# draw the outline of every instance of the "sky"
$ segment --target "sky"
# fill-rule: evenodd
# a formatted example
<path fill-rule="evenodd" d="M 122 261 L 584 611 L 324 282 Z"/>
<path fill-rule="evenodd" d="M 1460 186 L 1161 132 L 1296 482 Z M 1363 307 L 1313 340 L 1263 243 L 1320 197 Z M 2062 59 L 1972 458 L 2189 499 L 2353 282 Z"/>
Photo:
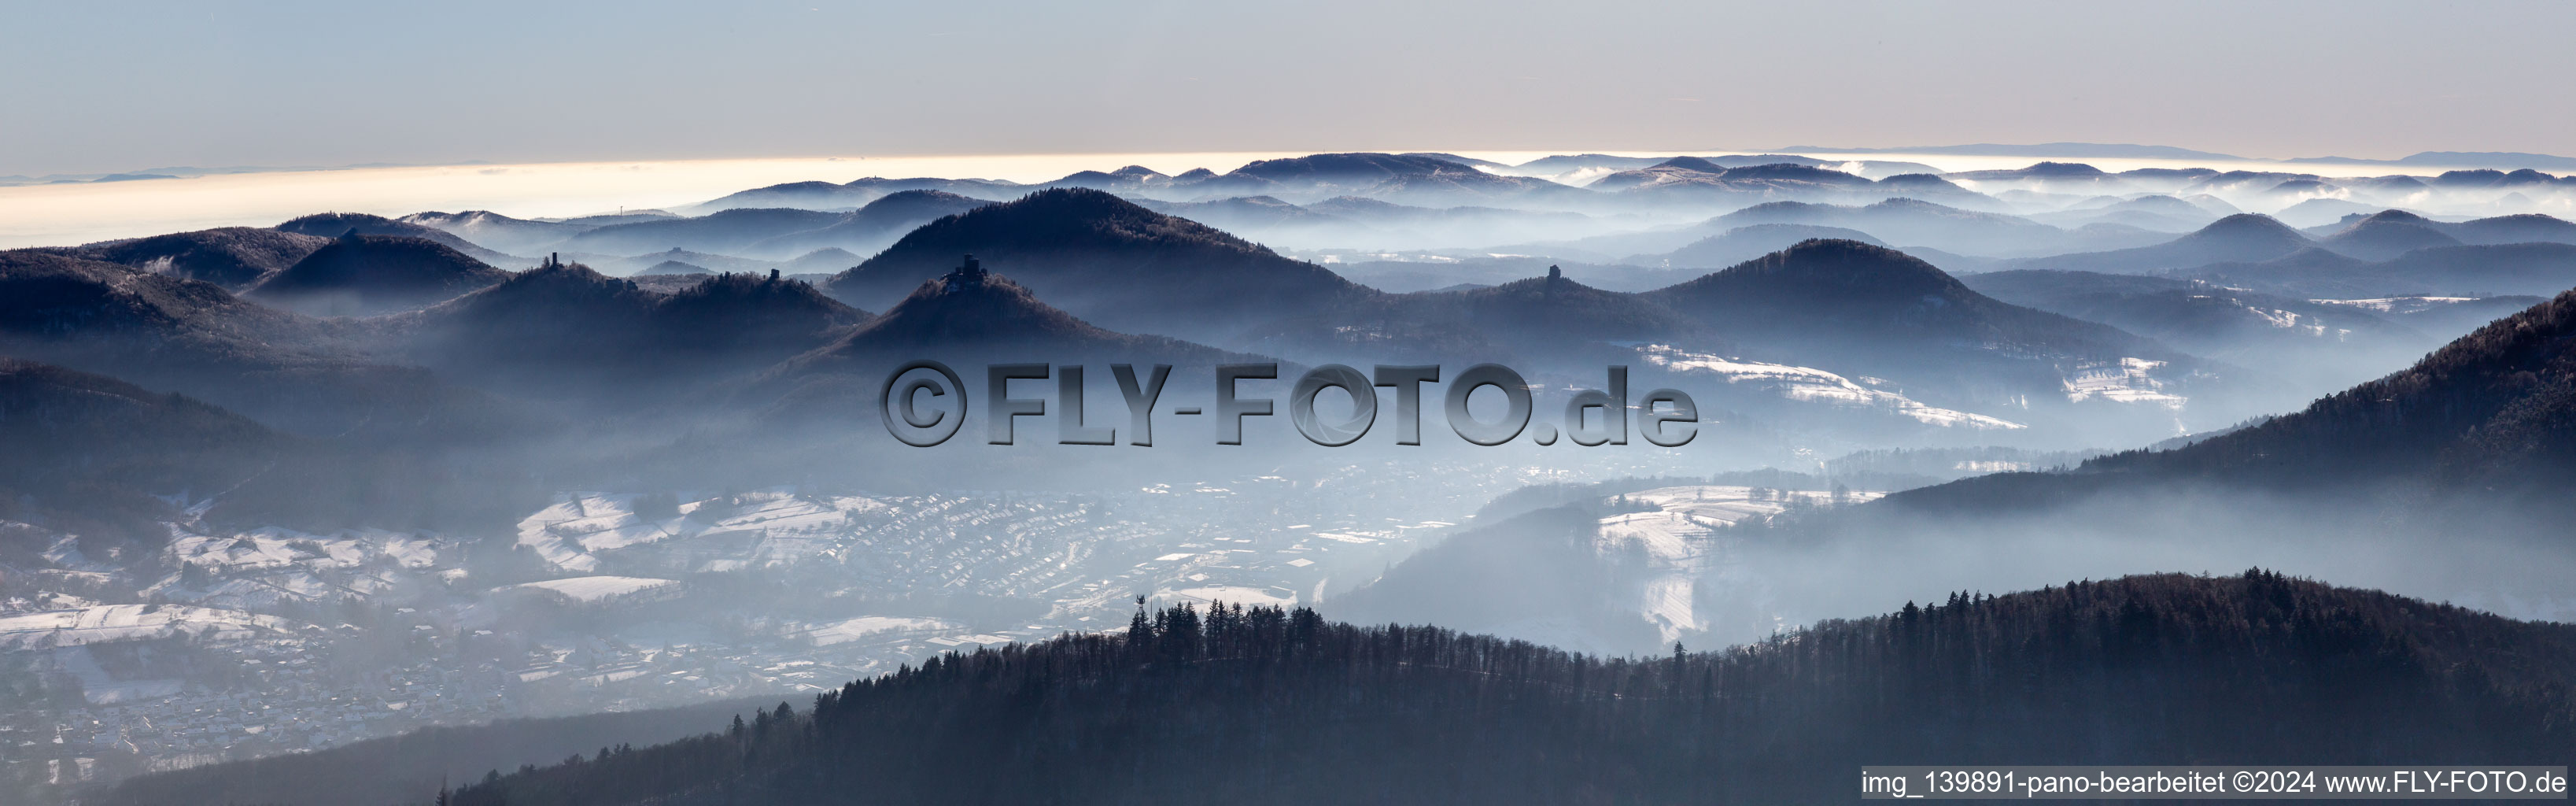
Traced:
<path fill-rule="evenodd" d="M 1179 0 L 1052 2 L 591 2 L 539 3 L 74 2 L 7 0 L 0 66 L 0 176 L 119 172 L 163 166 L 324 166 L 903 155 L 1382 150 L 1700 150 L 2079 141 L 2173 145 L 2257 157 L 2395 157 L 2426 150 L 2576 152 L 2562 36 L 2576 27 L 2576 2 L 1804 2 L 1795 4 L 1341 0 L 1257 4 Z"/>

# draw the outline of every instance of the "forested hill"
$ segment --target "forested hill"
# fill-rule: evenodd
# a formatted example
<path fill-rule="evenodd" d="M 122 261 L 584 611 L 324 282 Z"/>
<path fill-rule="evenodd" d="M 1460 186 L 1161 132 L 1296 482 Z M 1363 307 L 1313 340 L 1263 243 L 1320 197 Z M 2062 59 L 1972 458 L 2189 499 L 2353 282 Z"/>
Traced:
<path fill-rule="evenodd" d="M 1885 616 L 1821 624 L 1759 644 L 1719 652 L 1636 659 L 1599 658 L 1435 628 L 1331 624 L 1309 609 L 1176 608 L 1138 617 L 1128 633 L 1079 635 L 940 658 L 759 715 L 724 732 L 485 779 L 452 793 L 453 804 L 1174 803 L 1770 803 L 1848 799 L 1860 764 L 2559 763 L 2576 751 L 2568 684 L 2576 674 L 2576 627 L 2514 621 L 2449 606 L 2255 572 L 2233 577 L 2139 576 L 1995 597 L 1971 594 Z"/>
<path fill-rule="evenodd" d="M 1896 493 L 1884 505 L 1912 512 L 2032 509 L 2086 500 L 2134 500 L 2157 483 L 2200 483 L 2237 489 L 2341 496 L 2347 503 L 2325 504 L 2309 512 L 2370 507 L 2450 533 L 2529 533 L 2550 539 L 2563 536 L 2576 503 L 2566 490 L 2576 482 L 2576 291 L 2569 291 L 2462 336 L 2405 369 L 2319 399 L 2302 410 L 2170 450 L 2139 449 L 2090 460 L 2074 473 L 1999 473 Z"/>

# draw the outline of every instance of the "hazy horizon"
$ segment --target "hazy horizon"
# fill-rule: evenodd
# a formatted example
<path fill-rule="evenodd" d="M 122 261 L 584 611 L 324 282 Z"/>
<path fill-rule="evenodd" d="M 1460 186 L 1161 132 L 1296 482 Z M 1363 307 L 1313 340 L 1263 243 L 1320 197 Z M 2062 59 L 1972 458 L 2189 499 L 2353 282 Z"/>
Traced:
<path fill-rule="evenodd" d="M 265 170 L 165 179 L 0 186 L 0 248 L 70 245 L 224 226 L 267 226 L 298 216 L 327 210 L 396 216 L 425 211 L 485 210 L 522 218 L 570 217 L 694 204 L 745 189 L 795 181 L 846 181 L 869 176 L 975 178 L 1038 184 L 1079 171 L 1142 165 L 1171 175 L 1202 167 L 1222 173 L 1255 160 L 1303 156 L 1320 151 L 1298 151 L 845 156 L 498 164 L 482 163 Z M 1857 153 L 1807 149 L 1795 153 L 1818 158 L 1915 162 L 1950 171 L 2020 168 L 2039 161 L 2081 162 L 2109 171 L 2159 167 L 2285 170 L 2331 177 L 2437 173 L 2448 168 L 2476 166 L 2286 163 L 2262 160 L 2052 157 L 2044 155 L 1973 155 L 1884 152 Z M 1424 148 L 1380 148 L 1383 152 L 1437 151 L 1513 164 L 1555 154 L 1599 153 L 1629 156 L 1768 152 L 1759 149 L 1658 151 L 1593 148 L 1501 151 Z"/>

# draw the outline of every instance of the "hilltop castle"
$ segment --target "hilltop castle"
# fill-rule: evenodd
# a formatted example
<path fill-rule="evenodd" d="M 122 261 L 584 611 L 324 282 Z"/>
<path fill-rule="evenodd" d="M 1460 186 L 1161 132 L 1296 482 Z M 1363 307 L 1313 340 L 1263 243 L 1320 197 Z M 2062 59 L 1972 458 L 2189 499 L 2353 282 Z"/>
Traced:
<path fill-rule="evenodd" d="M 983 285 L 988 275 L 974 255 L 968 254 L 963 256 L 962 265 L 952 271 L 942 279 L 942 291 L 952 292 L 969 285 Z"/>

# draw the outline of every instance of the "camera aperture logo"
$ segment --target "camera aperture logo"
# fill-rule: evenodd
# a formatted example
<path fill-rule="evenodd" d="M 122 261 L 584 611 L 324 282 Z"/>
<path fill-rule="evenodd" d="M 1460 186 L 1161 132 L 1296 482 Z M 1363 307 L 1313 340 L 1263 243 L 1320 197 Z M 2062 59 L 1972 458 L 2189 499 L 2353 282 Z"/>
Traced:
<path fill-rule="evenodd" d="M 962 376 L 942 362 L 917 359 L 887 375 L 880 394 L 880 415 L 889 433 L 908 446 L 933 447 L 950 441 L 980 406 L 989 445 L 1016 445 L 1020 418 L 1053 418 L 1060 444 L 1153 446 L 1156 415 L 1211 418 L 1216 445 L 1242 445 L 1246 417 L 1274 416 L 1281 401 L 1271 396 L 1284 391 L 1288 419 L 1306 440 L 1331 448 L 1355 444 L 1382 425 L 1392 429 L 1397 445 L 1423 445 L 1421 406 L 1428 386 L 1441 385 L 1444 373 L 1439 365 L 1375 365 L 1369 373 L 1339 363 L 1314 367 L 1281 390 L 1278 363 L 1216 365 L 1212 406 L 1160 406 L 1174 368 L 1168 365 L 1109 364 L 1127 415 L 1123 424 L 1095 415 L 1087 401 L 1085 364 L 1009 363 L 986 365 L 981 404 L 972 404 Z M 1489 363 L 1470 366 L 1440 388 L 1442 415 L 1451 434 L 1471 444 L 1496 447 L 1524 437 L 1540 446 L 1554 445 L 1561 436 L 1580 446 L 1627 445 L 1632 431 L 1645 442 L 1662 447 L 1683 447 L 1696 436 L 1697 406 L 1688 393 L 1659 387 L 1630 401 L 1627 366 L 1608 366 L 1606 388 L 1576 390 L 1564 404 L 1562 426 L 1534 418 L 1535 397 L 1523 375 L 1507 367 Z M 1481 419 L 1470 410 L 1471 398 L 1488 387 L 1500 393 L 1504 410 Z M 1327 397 L 1346 398 L 1346 416 L 1329 423 L 1318 408 Z M 1381 417 L 1380 386 L 1392 390 L 1392 411 Z"/>

